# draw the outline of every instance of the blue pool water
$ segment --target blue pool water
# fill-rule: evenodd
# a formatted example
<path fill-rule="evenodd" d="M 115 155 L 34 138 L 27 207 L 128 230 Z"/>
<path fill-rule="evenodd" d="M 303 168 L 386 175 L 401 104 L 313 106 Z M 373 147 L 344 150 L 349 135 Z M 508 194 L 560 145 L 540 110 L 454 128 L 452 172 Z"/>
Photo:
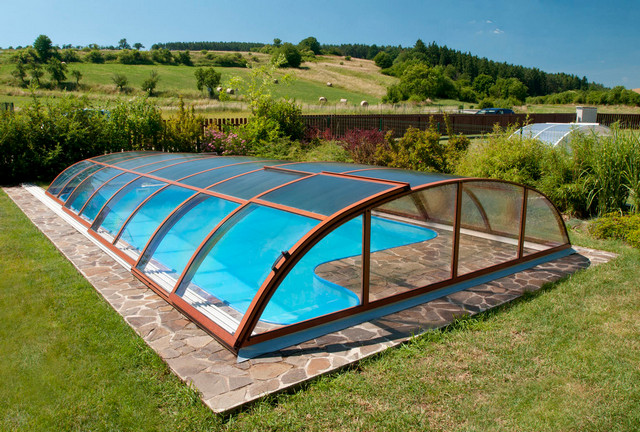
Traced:
<path fill-rule="evenodd" d="M 197 269 L 193 270 L 177 294 L 183 296 L 187 281 L 206 298 L 212 296 L 244 315 L 281 251 L 289 250 L 295 243 L 318 224 L 317 220 L 268 207 L 251 204 L 228 221 L 218 230 L 225 234 L 213 240 L 210 250 Z M 316 273 L 316 268 L 324 263 L 350 257 L 360 257 L 362 250 L 362 217 L 358 217 L 342 225 L 319 242 L 296 264 L 277 289 L 262 315 L 261 320 L 277 324 L 291 324 L 354 306 L 360 303 L 359 294 L 321 278 Z M 164 273 L 175 279 L 180 274 L 202 240 L 215 224 L 236 207 L 235 203 L 220 207 L 219 199 L 210 198 L 183 215 L 180 220 L 155 247 L 152 258 L 166 269 Z M 426 228 L 372 216 L 371 237 L 371 252 L 429 240 L 436 236 L 435 232 Z M 150 229 L 142 230 L 140 236 L 132 235 L 135 226 L 143 223 L 155 227 L 166 217 L 166 211 L 141 211 L 126 230 L 122 238 L 140 250 L 149 237 Z M 180 194 L 168 188 L 160 201 L 178 201 L 168 197 Z M 360 263 L 354 272 L 361 273 Z M 141 270 L 146 271 L 144 263 Z"/>

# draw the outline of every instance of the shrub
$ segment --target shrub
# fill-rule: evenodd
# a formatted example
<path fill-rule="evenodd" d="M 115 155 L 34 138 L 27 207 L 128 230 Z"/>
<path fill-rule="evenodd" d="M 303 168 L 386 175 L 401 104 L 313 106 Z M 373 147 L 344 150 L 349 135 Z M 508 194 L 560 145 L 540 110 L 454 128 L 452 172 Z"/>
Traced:
<path fill-rule="evenodd" d="M 117 89 L 122 92 L 125 91 L 126 87 L 128 84 L 128 79 L 125 75 L 121 74 L 114 74 L 112 77 L 112 81 L 116 86 Z"/>
<path fill-rule="evenodd" d="M 640 215 L 630 215 L 626 216 L 619 213 L 609 213 L 597 219 L 589 224 L 589 232 L 597 238 L 604 239 L 617 239 L 625 241 L 635 247 L 640 248 Z"/>
<path fill-rule="evenodd" d="M 385 132 L 373 129 L 369 130 L 353 129 L 346 132 L 344 136 L 340 139 L 341 144 L 348 153 L 353 161 L 357 163 L 376 165 L 378 162 L 377 152 L 382 148 L 386 148 L 387 144 L 385 137 Z"/>
<path fill-rule="evenodd" d="M 440 134 L 432 128 L 424 131 L 411 127 L 408 128 L 403 137 L 398 140 L 391 139 L 391 134 L 387 134 L 387 139 L 388 147 L 380 149 L 378 153 L 378 161 L 392 167 L 434 172 L 447 172 L 446 153 L 446 149 L 440 142 Z"/>
<path fill-rule="evenodd" d="M 275 50 L 272 60 L 277 63 L 278 67 L 285 67 L 298 68 L 302 61 L 302 56 L 297 48 L 293 44 L 289 43 L 284 43 L 279 49 Z"/>
<path fill-rule="evenodd" d="M 161 123 L 162 129 L 162 137 L 157 150 L 189 152 L 199 151 L 201 147 L 200 142 L 202 138 L 203 131 L 202 127 L 203 123 L 203 118 L 195 114 L 193 105 L 188 109 L 185 108 L 184 100 L 180 99 L 179 103 L 179 107 L 177 115 Z"/>
<path fill-rule="evenodd" d="M 249 154 L 249 148 L 245 140 L 240 138 L 236 133 L 220 131 L 214 127 L 209 127 L 204 130 L 204 136 L 202 144 L 202 148 L 204 152 L 212 152 L 221 155 L 245 155 Z"/>
<path fill-rule="evenodd" d="M 149 97 L 153 96 L 154 92 L 159 80 L 159 76 L 156 70 L 152 70 L 148 78 L 145 79 L 141 85 L 141 90 L 147 93 Z"/>

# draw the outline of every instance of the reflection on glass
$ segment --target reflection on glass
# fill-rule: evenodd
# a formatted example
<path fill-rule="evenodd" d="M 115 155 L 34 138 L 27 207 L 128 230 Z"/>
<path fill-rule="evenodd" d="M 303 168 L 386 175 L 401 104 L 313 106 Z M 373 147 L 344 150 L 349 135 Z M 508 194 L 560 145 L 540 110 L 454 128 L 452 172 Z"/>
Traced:
<path fill-rule="evenodd" d="M 560 216 L 550 202 L 541 194 L 528 189 L 527 209 L 526 213 L 524 255 L 529 255 L 540 251 L 559 246 L 568 242 L 562 221 Z"/>
<path fill-rule="evenodd" d="M 459 247 L 458 276 L 517 259 L 521 220 L 522 206 L 524 189 L 519 186 L 507 183 L 484 181 L 463 182 L 461 217 L 461 227 Z"/>
<path fill-rule="evenodd" d="M 291 270 L 275 292 L 265 309 L 256 328 L 257 332 L 267 331 L 284 325 L 292 324 L 341 310 L 361 304 L 362 290 L 362 263 L 363 217 L 360 216 L 342 225 L 330 233 L 314 246 L 304 256 Z"/>
<path fill-rule="evenodd" d="M 251 204 L 229 219 L 214 235 L 196 258 L 176 294 L 231 333 L 235 332 L 239 323 L 258 290 L 270 272 L 272 265 L 283 251 L 287 251 L 310 230 L 317 224 L 317 220 L 270 208 Z"/>
<path fill-rule="evenodd" d="M 455 215 L 457 184 L 450 184 L 431 188 L 411 194 L 390 202 L 373 210 L 371 226 L 370 282 L 369 295 L 370 301 L 374 301 L 451 278 L 451 264 L 453 248 L 453 231 Z"/>
<path fill-rule="evenodd" d="M 168 215 L 179 205 L 195 193 L 191 190 L 176 186 L 169 186 L 159 192 L 148 200 L 129 221 L 123 229 L 119 240 L 115 245 L 120 249 L 131 256 L 136 258 L 144 247 L 151 236 Z"/>

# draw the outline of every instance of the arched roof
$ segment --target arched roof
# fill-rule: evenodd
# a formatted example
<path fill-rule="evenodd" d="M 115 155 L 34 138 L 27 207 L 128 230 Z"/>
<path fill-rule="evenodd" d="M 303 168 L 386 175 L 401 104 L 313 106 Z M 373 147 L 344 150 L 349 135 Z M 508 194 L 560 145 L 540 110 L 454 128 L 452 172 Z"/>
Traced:
<path fill-rule="evenodd" d="M 592 133 L 598 135 L 610 135 L 611 131 L 609 127 L 594 123 L 535 123 L 524 126 L 516 131 L 512 136 L 519 136 L 525 138 L 530 138 L 537 139 L 545 143 L 555 146 L 563 142 L 569 142 L 572 134 L 581 133 Z"/>
<path fill-rule="evenodd" d="M 566 231 L 557 211 L 544 196 L 531 189 L 509 183 L 354 164 L 323 162 L 293 162 L 266 160 L 251 157 L 149 152 L 129 152 L 98 156 L 74 164 L 60 174 L 46 192 L 88 228 L 88 232 L 130 264 L 134 274 L 233 350 L 289 333 L 308 325 L 322 324 L 347 311 L 362 311 L 394 301 L 393 294 L 377 300 L 368 290 L 378 282 L 368 280 L 375 258 L 384 252 L 426 242 L 438 235 L 449 239 L 446 248 L 445 273 L 435 284 L 412 282 L 419 289 L 399 295 L 406 297 L 469 277 L 486 267 L 468 270 L 459 258 L 466 256 L 460 245 L 472 234 L 486 243 L 499 240 L 511 245 L 512 255 L 486 264 L 487 269 L 525 261 L 569 246 Z M 355 280 L 350 291 L 317 275 L 332 265 L 336 273 Z"/>

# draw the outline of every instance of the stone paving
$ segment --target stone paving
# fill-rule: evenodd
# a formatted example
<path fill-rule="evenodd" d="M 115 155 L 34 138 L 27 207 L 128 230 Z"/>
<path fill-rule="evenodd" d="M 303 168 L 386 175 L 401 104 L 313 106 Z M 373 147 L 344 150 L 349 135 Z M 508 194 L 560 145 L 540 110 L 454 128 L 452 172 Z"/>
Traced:
<path fill-rule="evenodd" d="M 609 261 L 615 254 L 576 247 L 577 253 L 509 276 L 440 298 L 418 306 L 336 332 L 263 356 L 239 363 L 234 355 L 131 275 L 130 271 L 106 254 L 84 235 L 71 226 L 25 188 L 13 187 L 3 189 L 32 221 L 142 338 L 155 350 L 181 379 L 194 385 L 199 391 L 202 399 L 214 412 L 225 412 L 266 395 L 292 387 L 312 378 L 332 371 L 403 342 L 427 330 L 444 326 L 457 317 L 467 314 L 475 314 L 515 299 L 525 292 L 539 289 L 543 283 L 557 280 L 589 266 Z"/>

